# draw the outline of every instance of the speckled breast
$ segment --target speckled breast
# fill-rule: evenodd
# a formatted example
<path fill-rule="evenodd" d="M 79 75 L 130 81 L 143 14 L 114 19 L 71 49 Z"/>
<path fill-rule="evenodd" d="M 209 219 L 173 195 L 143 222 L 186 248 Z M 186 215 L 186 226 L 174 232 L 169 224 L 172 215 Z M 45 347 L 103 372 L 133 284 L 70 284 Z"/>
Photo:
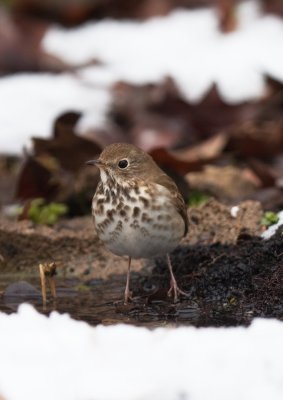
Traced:
<path fill-rule="evenodd" d="M 115 186 L 109 189 L 101 182 L 98 187 L 92 202 L 92 210 L 96 230 L 99 237 L 104 243 L 109 250 L 118 255 L 126 255 L 136 258 L 147 258 L 162 254 L 169 253 L 177 246 L 184 233 L 184 221 L 172 203 L 170 193 L 162 186 L 158 184 L 138 187 L 130 187 Z"/>

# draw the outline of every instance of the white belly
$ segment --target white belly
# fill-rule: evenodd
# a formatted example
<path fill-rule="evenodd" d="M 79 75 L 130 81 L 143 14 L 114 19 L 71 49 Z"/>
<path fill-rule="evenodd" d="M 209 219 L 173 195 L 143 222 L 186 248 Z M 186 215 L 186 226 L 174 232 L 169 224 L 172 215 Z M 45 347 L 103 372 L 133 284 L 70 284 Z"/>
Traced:
<path fill-rule="evenodd" d="M 130 226 L 129 222 L 127 222 L 124 228 L 120 231 L 118 235 L 113 235 L 109 240 L 105 241 L 105 245 L 109 250 L 118 255 L 128 255 L 134 258 L 150 258 L 162 254 L 169 253 L 176 248 L 182 236 L 181 230 L 176 234 L 173 230 L 167 229 L 166 230 L 153 228 L 153 226 L 149 224 L 142 224 L 141 227 L 134 228 Z"/>

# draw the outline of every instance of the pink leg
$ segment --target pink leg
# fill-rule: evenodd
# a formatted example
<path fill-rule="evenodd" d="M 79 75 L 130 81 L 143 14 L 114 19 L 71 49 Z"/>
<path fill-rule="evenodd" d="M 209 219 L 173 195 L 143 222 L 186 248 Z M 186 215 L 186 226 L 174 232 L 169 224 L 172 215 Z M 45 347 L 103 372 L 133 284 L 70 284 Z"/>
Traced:
<path fill-rule="evenodd" d="M 128 301 L 131 300 L 131 293 L 129 288 L 130 284 L 130 280 L 131 266 L 131 257 L 129 257 L 128 261 L 128 265 L 127 278 L 125 290 L 124 297 L 124 304 L 128 304 Z"/>
<path fill-rule="evenodd" d="M 183 295 L 187 297 L 189 296 L 189 294 L 183 291 L 178 287 L 176 279 L 174 275 L 170 258 L 169 254 L 168 253 L 166 254 L 168 266 L 170 274 L 171 282 L 170 288 L 168 292 L 168 296 L 171 296 L 173 291 L 174 298 L 174 302 L 177 302 L 178 300 L 178 295 Z"/>

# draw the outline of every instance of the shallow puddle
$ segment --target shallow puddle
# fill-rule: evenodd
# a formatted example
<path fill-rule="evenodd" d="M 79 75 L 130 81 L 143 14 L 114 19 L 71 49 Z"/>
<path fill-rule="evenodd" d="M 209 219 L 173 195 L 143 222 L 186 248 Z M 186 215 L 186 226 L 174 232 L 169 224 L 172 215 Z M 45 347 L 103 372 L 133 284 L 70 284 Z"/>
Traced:
<path fill-rule="evenodd" d="M 124 305 L 122 301 L 125 281 L 125 276 L 115 276 L 110 279 L 93 281 L 88 285 L 82 284 L 79 280 L 61 279 L 63 278 L 56 279 L 57 289 L 57 299 L 54 300 L 49 297 L 46 307 L 43 307 L 38 278 L 31 278 L 27 281 L 13 281 L 8 277 L 1 279 L 0 292 L 0 310 L 9 314 L 16 311 L 18 307 L 21 303 L 27 302 L 34 305 L 38 311 L 47 314 L 54 310 L 63 313 L 68 313 L 75 319 L 86 321 L 92 325 L 102 324 L 107 325 L 121 323 L 128 323 L 140 326 L 154 327 L 167 325 L 190 324 L 198 325 L 199 309 L 193 301 L 191 305 L 183 303 L 174 304 L 168 299 L 164 300 L 152 299 L 150 302 L 147 294 L 143 296 L 134 295 L 133 300 L 130 304 Z M 140 278 L 133 273 L 132 282 L 133 287 L 138 286 Z"/>
<path fill-rule="evenodd" d="M 9 314 L 15 312 L 20 304 L 26 302 L 34 305 L 38 311 L 48 315 L 53 309 L 61 313 L 69 313 L 74 319 L 85 321 L 93 325 L 102 324 L 107 325 L 121 323 L 125 323 L 152 328 L 162 326 L 178 326 L 183 325 L 206 326 L 229 326 L 241 323 L 246 324 L 251 320 L 252 316 L 248 310 L 241 315 L 234 315 L 222 305 L 219 309 L 211 308 L 190 299 L 183 299 L 175 305 L 166 295 L 166 291 L 149 286 L 141 275 L 133 273 L 131 283 L 133 288 L 138 288 L 130 304 L 124 305 L 122 300 L 125 282 L 125 275 L 114 276 L 106 280 L 95 280 L 87 285 L 83 284 L 79 280 L 56 278 L 57 292 L 57 299 L 53 300 L 49 297 L 47 305 L 43 307 L 38 278 L 32 277 L 25 281 L 15 280 L 15 276 L 8 276 L 1 280 L 0 287 L 0 310 Z"/>

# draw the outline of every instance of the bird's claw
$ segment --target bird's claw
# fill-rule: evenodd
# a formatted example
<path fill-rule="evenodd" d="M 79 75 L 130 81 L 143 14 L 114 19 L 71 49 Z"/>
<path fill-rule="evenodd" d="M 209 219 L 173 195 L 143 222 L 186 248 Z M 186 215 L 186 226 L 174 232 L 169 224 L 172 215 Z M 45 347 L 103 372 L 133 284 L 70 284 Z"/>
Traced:
<path fill-rule="evenodd" d="M 174 303 L 178 302 L 179 298 L 179 294 L 181 296 L 189 297 L 189 293 L 186 292 L 180 289 L 177 284 L 176 281 L 171 281 L 171 285 L 170 288 L 167 293 L 168 297 L 171 297 L 173 293 L 173 295 Z"/>
<path fill-rule="evenodd" d="M 124 296 L 124 305 L 127 305 L 129 301 L 133 301 L 133 296 L 132 298 L 133 292 L 131 291 L 127 291 L 126 289 Z"/>

